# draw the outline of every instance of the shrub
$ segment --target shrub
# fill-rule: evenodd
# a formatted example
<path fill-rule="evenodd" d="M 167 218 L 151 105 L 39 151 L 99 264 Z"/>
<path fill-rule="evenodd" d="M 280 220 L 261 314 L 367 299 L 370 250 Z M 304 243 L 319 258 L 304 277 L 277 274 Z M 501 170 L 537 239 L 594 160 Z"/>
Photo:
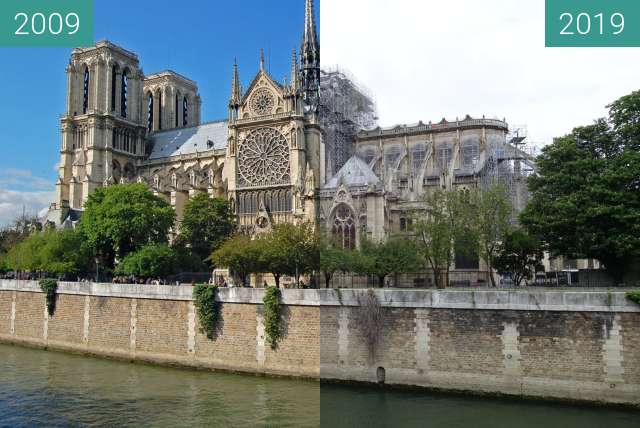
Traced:
<path fill-rule="evenodd" d="M 125 275 L 132 275 L 145 278 L 154 277 L 165 277 L 175 273 L 177 256 L 174 249 L 165 244 L 150 244 L 127 256 L 119 263 L 116 269 L 116 274 Z"/>
<path fill-rule="evenodd" d="M 638 304 L 640 304 L 640 291 L 635 291 L 631 292 L 627 292 L 626 294 L 626 297 L 630 300 Z"/>
<path fill-rule="evenodd" d="M 275 287 L 270 287 L 265 290 L 265 294 L 263 299 L 264 309 L 264 319 L 266 339 L 271 346 L 272 350 L 276 348 L 279 341 L 283 337 L 283 332 L 281 316 L 280 299 L 280 290 Z"/>
<path fill-rule="evenodd" d="M 216 300 L 217 286 L 205 284 L 197 284 L 193 290 L 194 303 L 197 309 L 198 316 L 201 332 L 206 334 L 207 338 L 212 340 L 216 338 L 218 327 L 219 329 L 220 313 L 220 303 Z"/>
<path fill-rule="evenodd" d="M 50 317 L 54 315 L 56 302 L 57 282 L 55 279 L 42 279 L 39 283 L 41 289 L 46 295 L 46 299 L 47 311 Z"/>

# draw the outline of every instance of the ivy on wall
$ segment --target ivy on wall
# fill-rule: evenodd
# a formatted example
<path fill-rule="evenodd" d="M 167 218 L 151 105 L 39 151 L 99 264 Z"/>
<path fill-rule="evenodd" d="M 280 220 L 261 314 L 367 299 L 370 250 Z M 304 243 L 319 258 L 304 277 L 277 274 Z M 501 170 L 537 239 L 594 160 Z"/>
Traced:
<path fill-rule="evenodd" d="M 630 300 L 638 304 L 640 304 L 640 291 L 635 291 L 631 292 L 627 292 L 626 294 L 626 297 Z"/>
<path fill-rule="evenodd" d="M 42 279 L 39 283 L 41 289 L 46 295 L 46 301 L 47 311 L 49 316 L 53 316 L 55 311 L 56 300 L 57 286 L 57 281 L 54 279 Z"/>
<path fill-rule="evenodd" d="M 264 308 L 264 320 L 266 339 L 271 346 L 272 350 L 276 348 L 279 341 L 283 335 L 283 331 L 281 315 L 280 300 L 280 290 L 274 286 L 266 288 L 263 300 Z"/>
<path fill-rule="evenodd" d="M 197 284 L 193 290 L 194 304 L 197 310 L 200 328 L 201 332 L 206 334 L 207 338 L 213 340 L 216 338 L 220 320 L 220 314 L 221 304 L 216 299 L 217 291 L 218 287 L 214 285 L 202 284 Z"/>

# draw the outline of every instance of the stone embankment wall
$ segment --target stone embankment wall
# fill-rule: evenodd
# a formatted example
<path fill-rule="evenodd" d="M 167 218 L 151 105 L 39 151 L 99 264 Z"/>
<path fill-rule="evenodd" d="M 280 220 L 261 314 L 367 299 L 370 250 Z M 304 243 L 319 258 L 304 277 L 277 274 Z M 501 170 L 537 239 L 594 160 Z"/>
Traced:
<path fill-rule="evenodd" d="M 220 290 L 219 296 L 222 301 L 220 334 L 213 341 L 200 332 L 190 286 L 169 286 L 78 283 L 59 283 L 56 309 L 52 318 L 47 315 L 44 297 L 37 282 L 0 280 L 0 341 L 128 359 L 168 364 L 268 374 L 315 378 L 319 377 L 319 347 L 320 329 L 318 301 L 311 299 L 301 290 L 285 290 L 282 294 L 284 306 L 283 317 L 286 334 L 275 351 L 265 342 L 262 299 L 264 290 L 232 288 Z"/>
<path fill-rule="evenodd" d="M 358 298 L 366 291 L 330 290 L 321 299 L 321 378 L 373 382 L 384 379 L 385 383 L 421 386 L 442 389 L 640 405 L 640 306 L 628 301 L 623 292 L 485 291 L 420 291 L 374 290 L 382 310 L 379 340 L 372 352 L 363 339 L 358 316 Z"/>
<path fill-rule="evenodd" d="M 159 363 L 247 372 L 352 381 L 377 382 L 464 391 L 631 404 L 640 406 L 640 307 L 626 299 L 623 292 L 591 291 L 452 291 L 376 289 L 374 293 L 381 307 L 382 319 L 378 326 L 379 340 L 372 353 L 366 344 L 358 317 L 358 300 L 367 290 L 283 290 L 285 336 L 276 350 L 271 349 L 264 338 L 263 289 L 220 289 L 219 299 L 223 302 L 221 328 L 217 339 L 210 340 L 200 332 L 190 287 L 80 283 L 59 283 L 56 311 L 53 317 L 47 316 L 44 296 L 36 282 L 0 280 L 0 341 Z"/>

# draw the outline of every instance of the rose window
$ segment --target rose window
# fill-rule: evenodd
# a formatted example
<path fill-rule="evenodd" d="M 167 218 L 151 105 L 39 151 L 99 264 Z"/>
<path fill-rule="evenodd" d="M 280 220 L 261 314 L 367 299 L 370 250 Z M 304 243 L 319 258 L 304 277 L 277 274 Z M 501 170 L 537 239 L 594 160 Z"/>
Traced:
<path fill-rule="evenodd" d="M 272 113 L 275 103 L 275 98 L 271 91 L 265 88 L 257 90 L 251 98 L 251 103 L 250 101 L 251 108 L 255 114 L 260 115 L 266 115 Z"/>
<path fill-rule="evenodd" d="M 239 144 L 238 159 L 239 185 L 251 187 L 264 185 L 289 184 L 289 154 L 288 143 L 284 135 L 274 128 L 260 128 L 254 130 Z"/>

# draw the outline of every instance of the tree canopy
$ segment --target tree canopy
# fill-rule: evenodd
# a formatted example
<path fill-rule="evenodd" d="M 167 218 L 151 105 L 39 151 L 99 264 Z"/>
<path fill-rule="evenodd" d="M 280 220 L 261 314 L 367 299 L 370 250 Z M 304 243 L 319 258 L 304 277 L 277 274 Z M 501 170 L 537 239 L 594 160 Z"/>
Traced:
<path fill-rule="evenodd" d="M 503 240 L 499 245 L 498 252 L 495 258 L 495 269 L 502 275 L 510 275 L 513 281 L 515 286 L 520 286 L 522 281 L 531 279 L 542 262 L 543 254 L 539 240 L 534 236 L 529 235 L 522 229 L 518 228 L 507 232 Z"/>
<path fill-rule="evenodd" d="M 177 244 L 189 248 L 191 252 L 202 260 L 206 259 L 210 254 L 221 246 L 223 242 L 231 236 L 235 230 L 236 222 L 228 200 L 221 198 L 212 198 L 206 193 L 199 193 L 189 200 L 185 207 L 183 217 L 180 224 Z"/>
<path fill-rule="evenodd" d="M 619 99 L 610 105 L 608 117 L 596 121 L 591 125 L 576 128 L 568 135 L 555 139 L 553 143 L 544 147 L 537 161 L 538 175 L 529 178 L 530 202 L 521 214 L 521 222 L 529 232 L 541 238 L 552 256 L 565 256 L 571 258 L 595 258 L 602 262 L 613 277 L 620 281 L 633 264 L 640 260 L 640 90 Z"/>
<path fill-rule="evenodd" d="M 80 229 L 90 247 L 95 253 L 99 255 L 108 266 L 113 266 L 115 257 L 122 259 L 128 254 L 137 250 L 149 244 L 167 242 L 169 229 L 173 226 L 175 218 L 174 210 L 167 202 L 156 196 L 144 184 L 123 184 L 96 189 L 88 198 L 80 225 Z"/>
<path fill-rule="evenodd" d="M 176 272 L 178 265 L 178 255 L 174 249 L 165 244 L 149 244 L 134 252 L 128 254 L 118 265 L 115 271 L 116 274 L 127 275 L 131 275 L 142 278 L 165 277 Z"/>

